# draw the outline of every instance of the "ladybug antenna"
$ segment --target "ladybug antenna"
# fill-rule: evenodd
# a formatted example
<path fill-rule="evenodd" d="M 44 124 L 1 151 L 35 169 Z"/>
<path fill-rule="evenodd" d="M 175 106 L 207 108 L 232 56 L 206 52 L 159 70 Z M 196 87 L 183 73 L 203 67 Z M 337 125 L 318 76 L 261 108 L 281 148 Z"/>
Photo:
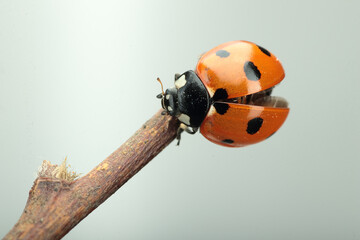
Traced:
<path fill-rule="evenodd" d="M 157 80 L 161 85 L 162 96 L 163 95 L 164 95 L 163 85 L 159 77 L 158 76 Z M 160 95 L 160 94 L 159 93 L 159 95 Z"/>

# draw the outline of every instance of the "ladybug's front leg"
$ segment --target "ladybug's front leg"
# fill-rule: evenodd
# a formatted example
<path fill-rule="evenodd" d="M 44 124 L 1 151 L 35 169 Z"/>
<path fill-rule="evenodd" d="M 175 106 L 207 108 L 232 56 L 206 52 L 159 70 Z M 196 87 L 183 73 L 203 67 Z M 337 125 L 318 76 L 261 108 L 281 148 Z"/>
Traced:
<path fill-rule="evenodd" d="M 183 131 L 185 131 L 190 134 L 194 134 L 198 131 L 198 127 L 194 128 L 193 127 L 189 127 L 183 123 L 181 123 L 180 126 L 179 126 L 177 131 L 177 135 L 176 139 L 178 140 L 177 145 L 178 146 L 179 146 L 181 138 L 181 135 Z"/>

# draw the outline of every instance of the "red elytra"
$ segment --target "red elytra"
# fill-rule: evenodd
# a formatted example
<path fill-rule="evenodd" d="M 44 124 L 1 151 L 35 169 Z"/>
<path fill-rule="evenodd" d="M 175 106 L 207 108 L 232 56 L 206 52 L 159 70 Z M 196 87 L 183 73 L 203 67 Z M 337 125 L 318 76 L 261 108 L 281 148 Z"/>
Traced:
<path fill-rule="evenodd" d="M 228 95 L 228 99 L 241 97 L 259 92 L 273 87 L 284 79 L 285 73 L 280 62 L 275 56 L 265 49 L 253 43 L 245 41 L 233 41 L 218 46 L 209 51 L 200 58 L 196 68 L 196 72 L 212 98 L 217 89 L 225 89 Z M 251 105 L 234 103 L 226 103 L 230 106 L 225 114 L 218 114 L 213 105 L 210 110 L 200 127 L 200 132 L 209 140 L 213 142 L 224 146 L 239 147 L 259 142 L 266 139 L 277 131 L 285 121 L 289 112 L 289 108 L 285 107 L 272 107 Z M 258 70 L 259 75 L 253 74 L 250 80 L 245 71 L 246 65 L 251 63 Z"/>
<path fill-rule="evenodd" d="M 289 108 L 279 108 L 258 106 L 232 103 L 226 103 L 230 106 L 224 115 L 218 114 L 213 106 L 212 106 L 209 113 L 204 120 L 200 127 L 201 134 L 209 140 L 217 144 L 229 147 L 241 147 L 252 144 L 257 143 L 266 139 L 275 133 L 279 129 L 286 119 L 289 112 Z"/>
<path fill-rule="evenodd" d="M 206 53 L 200 58 L 196 67 L 196 73 L 204 84 L 212 97 L 215 91 L 222 88 L 226 89 L 228 94 L 228 98 L 235 98 L 259 92 L 272 87 L 281 82 L 285 76 L 284 70 L 280 62 L 275 56 L 265 49 L 253 43 L 245 41 L 234 41 L 222 44 L 212 49 Z M 257 68 L 260 75 L 258 79 L 254 73 L 253 78 L 249 79 L 246 74 L 244 68 L 248 67 L 251 70 L 250 62 L 254 64 L 254 68 Z"/>

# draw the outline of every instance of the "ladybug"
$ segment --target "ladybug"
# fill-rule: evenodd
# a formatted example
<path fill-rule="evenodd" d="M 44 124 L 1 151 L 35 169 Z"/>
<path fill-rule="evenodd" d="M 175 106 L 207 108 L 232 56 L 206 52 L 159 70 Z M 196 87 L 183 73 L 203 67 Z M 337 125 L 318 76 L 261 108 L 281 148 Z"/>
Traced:
<path fill-rule="evenodd" d="M 157 96 L 161 101 L 164 111 L 162 113 L 177 117 L 181 123 L 178 130 L 177 138 L 179 144 L 182 131 L 192 134 L 197 132 L 199 128 L 202 135 L 213 143 L 229 147 L 240 147 L 259 142 L 268 138 L 276 132 L 286 120 L 289 110 L 287 101 L 283 98 L 271 96 L 274 86 L 281 82 L 285 75 L 283 68 L 277 57 L 264 48 L 249 41 L 232 41 L 215 47 L 200 57 L 195 70 L 189 70 L 182 74 L 175 74 L 175 87 L 168 89 Z"/>

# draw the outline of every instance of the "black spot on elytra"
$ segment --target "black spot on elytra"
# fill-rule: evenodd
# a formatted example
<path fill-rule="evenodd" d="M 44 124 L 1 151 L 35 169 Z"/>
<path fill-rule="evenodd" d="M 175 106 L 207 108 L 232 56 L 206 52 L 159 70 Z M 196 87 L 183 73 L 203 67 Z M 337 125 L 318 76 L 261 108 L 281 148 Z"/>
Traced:
<path fill-rule="evenodd" d="M 226 90 L 227 89 L 221 88 L 220 88 L 216 90 L 214 94 L 212 99 L 214 100 L 212 101 L 224 100 L 228 98 L 228 94 Z"/>
<path fill-rule="evenodd" d="M 244 69 L 247 79 L 254 81 L 260 80 L 261 74 L 257 67 L 253 62 L 249 61 L 246 61 L 244 65 Z"/>
<path fill-rule="evenodd" d="M 214 106 L 215 108 L 217 113 L 221 114 L 219 115 L 224 115 L 227 111 L 229 109 L 229 105 L 225 103 L 216 103 L 215 101 Z"/>
<path fill-rule="evenodd" d="M 256 46 L 265 54 L 270 57 L 271 55 L 271 53 L 266 49 L 258 45 Z"/>
<path fill-rule="evenodd" d="M 247 130 L 246 130 L 248 134 L 252 135 L 258 132 L 260 129 L 263 123 L 263 119 L 259 117 L 252 119 L 248 122 Z"/>
<path fill-rule="evenodd" d="M 234 143 L 234 140 L 230 139 L 225 139 L 221 141 L 224 143 L 230 144 Z"/>
<path fill-rule="evenodd" d="M 224 50 L 218 50 L 216 53 L 216 55 L 222 58 L 225 58 L 229 56 L 230 54 L 228 51 Z"/>

